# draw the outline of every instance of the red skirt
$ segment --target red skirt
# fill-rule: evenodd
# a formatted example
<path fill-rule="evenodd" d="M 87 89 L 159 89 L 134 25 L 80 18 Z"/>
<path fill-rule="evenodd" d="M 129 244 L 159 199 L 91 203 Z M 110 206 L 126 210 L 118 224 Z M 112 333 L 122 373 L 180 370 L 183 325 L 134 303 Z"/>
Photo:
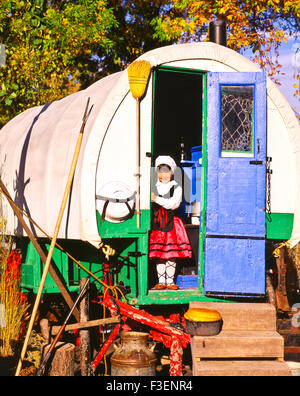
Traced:
<path fill-rule="evenodd" d="M 183 223 L 181 219 L 177 217 L 174 217 L 174 224 L 172 230 L 167 232 L 162 231 L 158 230 L 153 230 L 150 235 L 150 239 L 149 258 L 157 258 L 167 260 L 174 258 L 192 258 L 192 251 L 190 243 Z"/>

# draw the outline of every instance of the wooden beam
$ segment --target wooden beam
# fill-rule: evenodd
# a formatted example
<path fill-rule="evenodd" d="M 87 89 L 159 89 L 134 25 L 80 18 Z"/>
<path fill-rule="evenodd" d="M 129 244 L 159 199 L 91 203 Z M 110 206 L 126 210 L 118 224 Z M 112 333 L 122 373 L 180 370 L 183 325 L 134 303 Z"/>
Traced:
<path fill-rule="evenodd" d="M 298 346 L 285 346 L 284 349 L 284 353 L 287 354 L 300 354 L 300 347 Z"/>
<path fill-rule="evenodd" d="M 116 324 L 120 323 L 120 319 L 114 317 L 112 318 L 107 318 L 94 320 L 85 322 L 81 322 L 73 324 L 68 325 L 65 327 L 65 331 L 70 331 L 78 329 L 84 329 L 98 326 L 103 325 L 112 324 Z M 52 326 L 54 327 L 50 327 L 50 332 L 51 336 L 57 334 L 60 328 L 60 326 Z"/>

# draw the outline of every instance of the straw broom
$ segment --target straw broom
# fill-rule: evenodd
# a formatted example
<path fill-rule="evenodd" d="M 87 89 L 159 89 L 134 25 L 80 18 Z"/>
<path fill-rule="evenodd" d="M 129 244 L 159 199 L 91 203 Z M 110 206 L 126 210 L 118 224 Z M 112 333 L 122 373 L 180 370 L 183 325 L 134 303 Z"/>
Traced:
<path fill-rule="evenodd" d="M 140 209 L 140 150 L 140 101 L 144 95 L 146 90 L 147 85 L 149 76 L 151 71 L 151 64 L 147 61 L 141 60 L 139 61 L 135 61 L 129 66 L 127 70 L 129 83 L 131 92 L 133 96 L 136 100 L 136 167 L 137 165 L 136 182 L 137 189 L 136 196 L 136 202 L 137 224 L 137 228 L 140 229 L 140 218 L 141 214 Z"/>
<path fill-rule="evenodd" d="M 46 261 L 42 275 L 41 280 L 33 309 L 28 327 L 27 332 L 16 371 L 15 376 L 19 376 L 22 367 L 22 363 L 24 359 L 26 352 L 30 336 L 34 323 L 41 297 L 45 282 L 47 276 L 56 242 L 60 227 L 66 204 L 68 199 L 79 155 L 83 137 L 84 130 L 88 115 L 88 110 L 90 98 L 89 97 L 86 106 L 82 124 L 80 132 L 78 136 L 77 141 L 67 182 L 56 224 L 53 237 L 51 243 Z"/>

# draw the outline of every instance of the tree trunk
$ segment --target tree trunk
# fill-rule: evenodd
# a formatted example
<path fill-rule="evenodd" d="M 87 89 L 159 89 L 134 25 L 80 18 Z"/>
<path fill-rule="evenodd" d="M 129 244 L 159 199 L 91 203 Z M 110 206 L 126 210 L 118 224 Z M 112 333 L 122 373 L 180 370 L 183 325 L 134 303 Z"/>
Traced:
<path fill-rule="evenodd" d="M 47 364 L 45 374 L 48 376 L 62 376 L 66 377 L 70 376 L 74 376 L 75 347 L 75 345 L 68 343 L 58 342 L 55 347 L 52 356 L 49 360 Z M 51 344 L 43 344 L 43 357 L 46 354 Z"/>

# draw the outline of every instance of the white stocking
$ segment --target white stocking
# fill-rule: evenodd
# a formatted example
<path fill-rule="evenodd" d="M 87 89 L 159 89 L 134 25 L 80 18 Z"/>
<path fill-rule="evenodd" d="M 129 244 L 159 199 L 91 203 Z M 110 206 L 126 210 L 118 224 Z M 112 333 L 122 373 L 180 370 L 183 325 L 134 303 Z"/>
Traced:
<path fill-rule="evenodd" d="M 176 262 L 174 261 L 167 261 L 166 264 L 166 281 L 168 285 L 173 284 L 174 284 L 174 277 L 176 269 Z"/>
<path fill-rule="evenodd" d="M 165 284 L 166 282 L 166 264 L 164 263 L 160 263 L 156 265 L 157 272 L 159 284 Z"/>

